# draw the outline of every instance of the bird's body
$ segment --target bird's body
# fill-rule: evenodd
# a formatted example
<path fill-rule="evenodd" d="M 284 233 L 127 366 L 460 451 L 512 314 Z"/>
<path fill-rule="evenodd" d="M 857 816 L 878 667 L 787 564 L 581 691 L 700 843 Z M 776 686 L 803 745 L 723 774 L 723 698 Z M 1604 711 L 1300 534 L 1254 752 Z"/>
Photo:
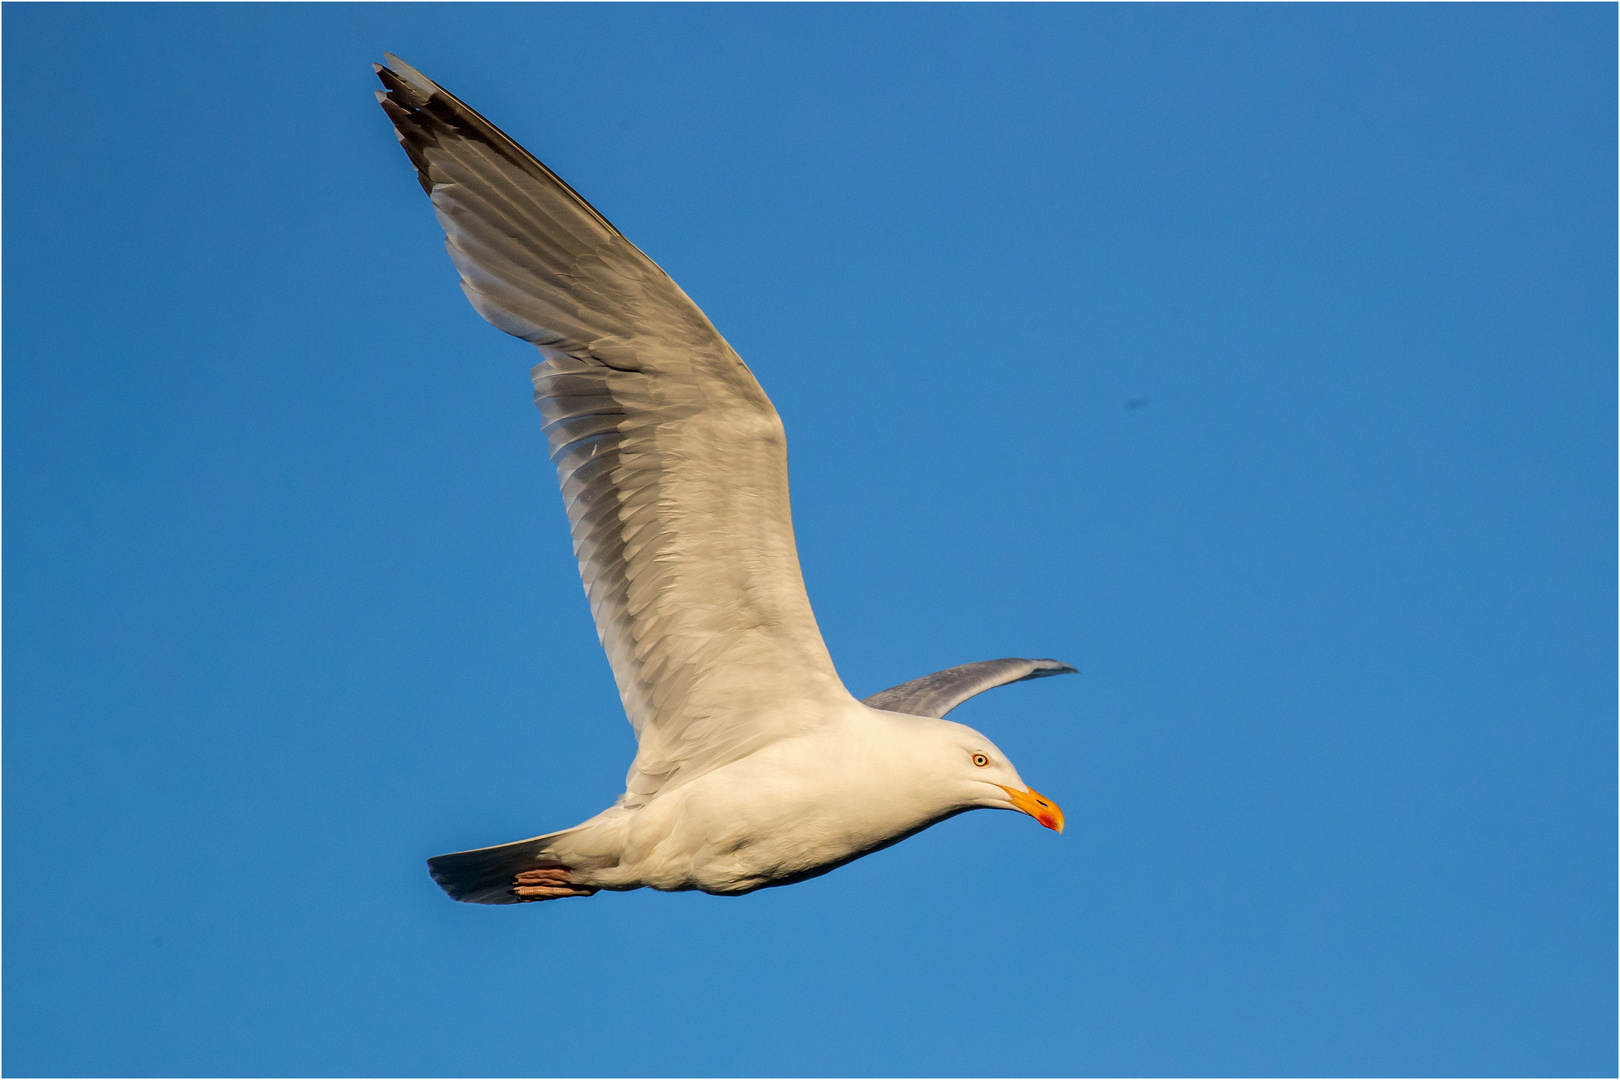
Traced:
<path fill-rule="evenodd" d="M 379 97 L 435 206 L 468 299 L 492 324 L 537 346 L 543 357 L 532 376 L 593 617 L 639 743 L 623 796 L 608 810 L 565 832 L 430 859 L 433 877 L 457 900 L 506 904 L 646 886 L 734 894 L 813 877 L 970 808 L 1018 809 L 1061 831 L 1062 812 L 1027 787 L 999 749 L 970 728 L 942 719 L 952 706 L 992 686 L 1074 670 L 1055 661 L 1003 660 L 954 667 L 859 702 L 842 686 L 816 625 L 800 574 L 788 500 L 785 434 L 779 417 L 748 368 L 674 282 L 559 178 L 486 120 L 419 73 L 390 56 Z"/>
<path fill-rule="evenodd" d="M 850 699 L 849 707 L 803 734 L 778 741 L 742 759 L 706 773 L 636 809 L 616 806 L 558 839 L 552 850 L 574 870 L 574 880 L 596 888 L 700 889 L 709 893 L 734 894 L 814 876 L 895 842 L 945 818 L 979 806 L 1006 806 L 1008 796 L 987 776 L 980 790 L 960 790 L 938 782 L 972 746 L 1000 754 L 973 730 L 949 721 L 879 712 Z M 940 748 L 938 770 L 920 770 L 919 742 Z M 1024 786 L 1009 765 L 993 773 L 1010 786 Z"/>

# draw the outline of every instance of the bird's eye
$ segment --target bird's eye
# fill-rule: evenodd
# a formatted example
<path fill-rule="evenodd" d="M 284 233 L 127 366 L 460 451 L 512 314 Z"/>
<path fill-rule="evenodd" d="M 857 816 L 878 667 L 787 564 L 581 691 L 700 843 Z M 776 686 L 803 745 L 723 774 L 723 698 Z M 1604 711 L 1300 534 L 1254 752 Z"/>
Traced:
<path fill-rule="evenodd" d="M 974 765 L 978 767 L 986 767 L 989 763 L 989 759 L 984 753 L 974 753 L 971 759 Z"/>

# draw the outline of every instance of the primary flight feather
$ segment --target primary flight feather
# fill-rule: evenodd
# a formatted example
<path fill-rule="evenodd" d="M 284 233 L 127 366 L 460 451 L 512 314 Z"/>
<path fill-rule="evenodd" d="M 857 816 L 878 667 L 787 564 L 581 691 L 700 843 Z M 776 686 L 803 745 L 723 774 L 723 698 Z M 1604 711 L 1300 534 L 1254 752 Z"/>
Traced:
<path fill-rule="evenodd" d="M 751 372 L 676 283 L 545 165 L 437 84 L 391 55 L 375 69 L 385 89 L 377 95 L 433 204 L 468 300 L 494 326 L 535 345 L 544 359 L 531 373 L 593 617 L 639 745 L 623 794 L 610 809 L 566 831 L 428 860 L 433 878 L 456 900 L 514 904 L 647 886 L 735 894 L 816 876 L 970 808 L 1017 809 L 1061 832 L 1062 812 L 1028 787 L 988 738 L 942 717 L 965 699 L 997 685 L 1075 670 L 1053 660 L 1006 659 L 954 667 L 858 701 L 844 688 L 827 653 L 805 591 L 792 532 L 783 423 Z"/>

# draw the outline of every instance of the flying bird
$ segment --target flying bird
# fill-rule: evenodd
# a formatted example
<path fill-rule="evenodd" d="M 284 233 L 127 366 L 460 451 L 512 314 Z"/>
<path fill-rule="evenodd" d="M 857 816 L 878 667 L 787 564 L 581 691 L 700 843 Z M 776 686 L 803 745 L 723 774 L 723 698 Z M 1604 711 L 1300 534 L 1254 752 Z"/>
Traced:
<path fill-rule="evenodd" d="M 572 828 L 520 841 L 430 858 L 430 875 L 455 900 L 487 904 L 522 903 L 644 887 L 735 895 L 815 877 L 970 809 L 1018 810 L 1061 833 L 1063 811 L 1025 784 L 1010 761 L 985 735 L 943 717 L 964 700 L 996 686 L 1075 671 L 1055 660 L 1008 658 L 952 667 L 857 701 L 834 670 L 806 595 L 791 524 L 784 425 L 750 370 L 675 282 L 556 174 L 456 97 L 390 54 L 377 95 L 446 233 L 446 246 L 473 308 L 497 328 L 533 344 L 543 357 L 531 375 L 592 615 L 639 745 L 622 794 L 609 809 Z"/>

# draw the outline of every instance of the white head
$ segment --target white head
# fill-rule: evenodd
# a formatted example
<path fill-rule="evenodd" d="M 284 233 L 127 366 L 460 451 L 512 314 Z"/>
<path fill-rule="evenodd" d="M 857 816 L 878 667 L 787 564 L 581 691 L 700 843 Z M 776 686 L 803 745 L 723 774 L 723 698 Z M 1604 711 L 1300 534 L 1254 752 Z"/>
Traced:
<path fill-rule="evenodd" d="M 1004 753 L 979 731 L 951 721 L 873 711 L 891 722 L 895 743 L 890 750 L 895 782 L 915 798 L 947 815 L 975 808 L 1008 809 L 1025 813 L 1047 827 L 1061 833 L 1064 827 L 1064 815 L 1058 806 L 1026 785 Z"/>

